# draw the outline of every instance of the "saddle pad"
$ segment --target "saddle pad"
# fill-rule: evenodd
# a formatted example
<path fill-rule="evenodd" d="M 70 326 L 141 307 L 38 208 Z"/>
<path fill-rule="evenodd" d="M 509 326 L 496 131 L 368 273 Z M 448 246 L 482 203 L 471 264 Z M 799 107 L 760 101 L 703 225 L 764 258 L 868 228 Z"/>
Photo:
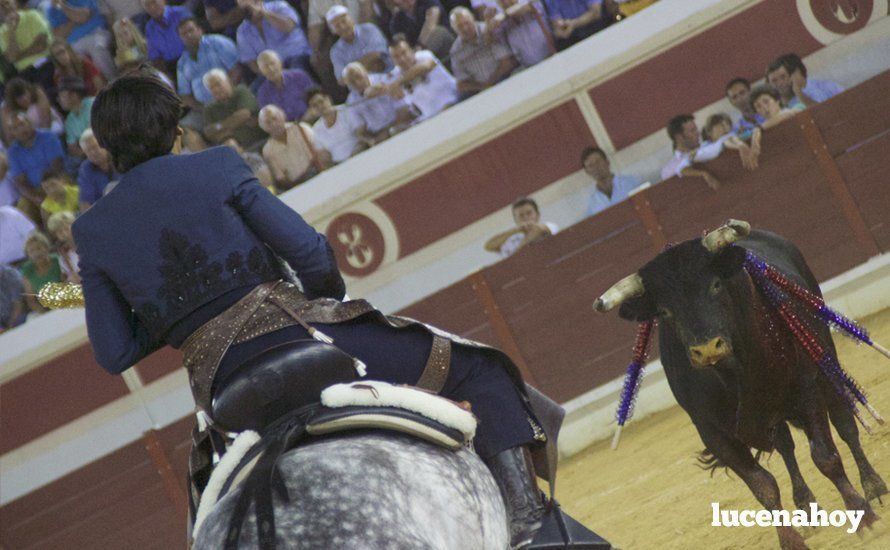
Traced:
<path fill-rule="evenodd" d="M 384 429 L 404 433 L 455 451 L 464 446 L 469 440 L 459 431 L 441 424 L 412 411 L 391 407 L 376 407 L 356 406 L 354 407 L 323 408 L 315 415 L 306 427 L 308 433 L 314 435 L 324 435 L 348 430 L 371 429 Z"/>
<path fill-rule="evenodd" d="M 401 386 L 379 381 L 364 380 L 350 383 L 334 384 L 321 392 L 321 405 L 330 408 L 335 408 L 351 406 L 382 407 L 390 407 L 411 411 L 461 433 L 467 442 L 475 436 L 477 421 L 473 414 L 452 401 L 411 386 Z"/>

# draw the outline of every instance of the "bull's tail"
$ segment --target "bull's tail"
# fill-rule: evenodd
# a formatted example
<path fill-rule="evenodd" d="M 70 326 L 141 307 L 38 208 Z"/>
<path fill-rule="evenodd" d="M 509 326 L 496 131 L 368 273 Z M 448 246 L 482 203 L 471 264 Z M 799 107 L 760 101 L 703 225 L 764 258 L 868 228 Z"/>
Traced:
<path fill-rule="evenodd" d="M 712 478 L 717 468 L 723 468 L 725 473 L 728 475 L 728 466 L 712 453 L 709 449 L 705 448 L 700 452 L 696 458 L 698 463 L 697 466 L 703 470 L 709 471 Z"/>

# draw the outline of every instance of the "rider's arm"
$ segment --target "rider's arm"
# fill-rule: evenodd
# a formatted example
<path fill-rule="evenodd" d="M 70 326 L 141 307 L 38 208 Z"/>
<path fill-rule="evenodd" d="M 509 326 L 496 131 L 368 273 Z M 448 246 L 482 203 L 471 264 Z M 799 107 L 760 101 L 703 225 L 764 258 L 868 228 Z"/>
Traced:
<path fill-rule="evenodd" d="M 232 185 L 232 193 L 229 202 L 258 237 L 293 268 L 302 284 L 308 298 L 327 297 L 342 299 L 345 293 L 345 285 L 336 263 L 333 252 L 325 237 L 314 230 L 300 215 L 262 187 L 250 169 L 235 151 L 225 151 L 223 173 L 227 174 Z"/>
<path fill-rule="evenodd" d="M 118 374 L 129 368 L 161 347 L 163 342 L 153 342 L 147 330 L 138 319 L 115 285 L 102 270 L 90 264 L 89 259 L 82 255 L 79 260 L 79 273 L 81 277 L 85 302 L 87 327 L 96 360 L 104 369 L 113 374 Z"/>

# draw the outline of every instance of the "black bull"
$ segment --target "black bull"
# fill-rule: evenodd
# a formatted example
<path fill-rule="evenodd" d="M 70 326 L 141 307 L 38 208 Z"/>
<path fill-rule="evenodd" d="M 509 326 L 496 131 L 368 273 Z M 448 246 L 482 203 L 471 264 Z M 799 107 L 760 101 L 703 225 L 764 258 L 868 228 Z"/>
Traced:
<path fill-rule="evenodd" d="M 746 248 L 786 275 L 788 279 L 821 296 L 819 287 L 800 252 L 792 243 L 772 233 L 757 231 L 748 234 L 747 224 L 739 222 L 738 231 L 729 230 L 730 238 L 708 243 L 707 238 L 691 240 L 665 250 L 631 277 L 629 292 L 625 286 L 608 304 L 606 293 L 594 306 L 602 312 L 620 304 L 620 317 L 640 322 L 658 317 L 661 360 L 673 395 L 690 417 L 704 444 L 703 461 L 715 467 L 721 465 L 730 468 L 743 480 L 766 510 L 782 509 L 776 479 L 757 462 L 760 452 L 779 451 L 792 479 L 794 503 L 806 511 L 815 498 L 802 477 L 794 455 L 794 445 L 787 422 L 805 431 L 814 463 L 836 486 L 849 510 L 865 510 L 862 525 L 870 526 L 878 518 L 867 502 L 888 492 L 884 482 L 872 467 L 861 448 L 857 426 L 851 410 L 777 315 L 773 312 L 743 267 Z M 848 479 L 830 431 L 829 418 L 855 458 L 866 499 L 859 495 Z M 790 527 L 777 528 L 782 548 L 806 548 L 801 536 Z M 836 355 L 829 331 L 823 324 L 812 326 L 821 344 Z"/>

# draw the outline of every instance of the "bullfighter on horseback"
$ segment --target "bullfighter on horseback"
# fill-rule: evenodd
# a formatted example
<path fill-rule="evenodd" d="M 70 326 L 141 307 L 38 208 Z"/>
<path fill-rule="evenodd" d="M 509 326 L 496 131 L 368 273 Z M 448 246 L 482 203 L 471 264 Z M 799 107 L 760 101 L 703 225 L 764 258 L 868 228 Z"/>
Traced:
<path fill-rule="evenodd" d="M 480 424 L 473 444 L 500 486 L 511 522 L 512 545 L 528 544 L 541 524 L 545 509 L 532 472 L 530 450 L 542 450 L 547 437 L 515 365 L 502 352 L 449 335 L 413 320 L 384 316 L 364 300 L 344 301 L 345 286 L 328 242 L 295 212 L 261 186 L 239 154 L 224 146 L 189 155 L 179 155 L 181 102 L 172 89 L 149 74 L 137 73 L 119 78 L 99 94 L 92 109 L 92 126 L 99 143 L 111 153 L 116 168 L 123 174 L 117 186 L 79 218 L 72 228 L 79 253 L 88 331 L 98 364 L 111 373 L 121 373 L 164 345 L 181 349 L 198 411 L 213 426 L 217 418 L 214 398 L 237 383 L 253 389 L 229 415 L 249 415 L 268 404 L 263 399 L 281 392 L 277 385 L 295 383 L 286 370 L 300 356 L 287 345 L 314 338 L 329 341 L 353 358 L 369 379 L 421 386 L 456 401 L 468 401 Z M 197 430 L 190 468 L 192 499 L 198 501 L 212 452 Z M 297 274 L 302 288 L 284 280 L 284 262 Z M 263 353 L 272 359 L 260 366 L 250 360 Z"/>

